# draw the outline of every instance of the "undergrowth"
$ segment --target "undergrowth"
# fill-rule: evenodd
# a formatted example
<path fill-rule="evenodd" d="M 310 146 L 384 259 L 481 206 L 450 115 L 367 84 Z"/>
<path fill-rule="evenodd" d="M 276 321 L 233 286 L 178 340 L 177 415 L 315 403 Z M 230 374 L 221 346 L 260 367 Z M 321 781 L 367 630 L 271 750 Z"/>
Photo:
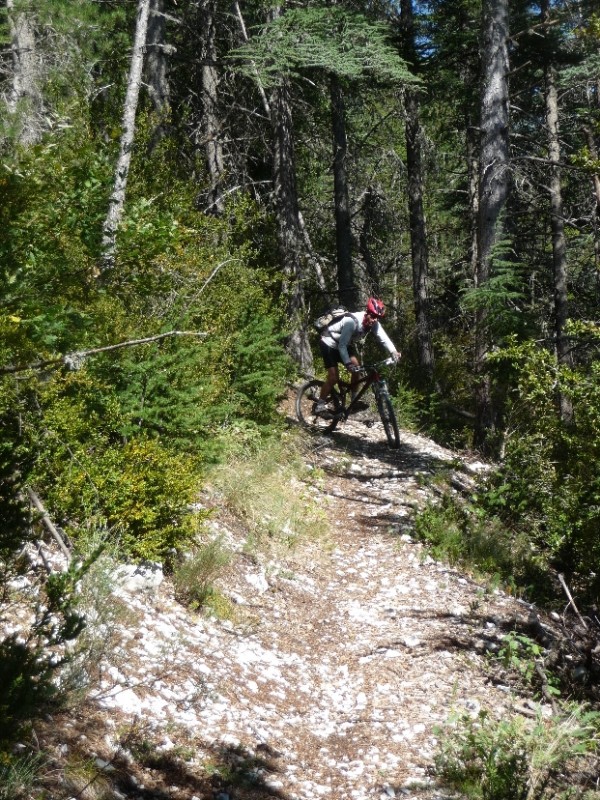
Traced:
<path fill-rule="evenodd" d="M 541 716 L 531 719 L 518 715 L 505 719 L 495 719 L 485 710 L 474 719 L 464 714 L 450 721 L 448 725 L 437 731 L 440 741 L 434 769 L 437 778 L 469 800 L 563 800 L 579 798 L 598 800 L 600 793 L 593 791 L 599 730 L 600 715 L 581 706 L 570 705 L 564 707 L 560 713 L 548 718 Z"/>
<path fill-rule="evenodd" d="M 223 504 L 242 521 L 248 532 L 247 548 L 268 549 L 278 548 L 293 549 L 295 545 L 312 538 L 319 538 L 328 532 L 325 515 L 310 493 L 309 482 L 312 478 L 301 456 L 302 441 L 291 433 L 265 440 L 246 442 L 244 446 L 234 446 L 224 463 L 214 468 L 207 477 Z"/>

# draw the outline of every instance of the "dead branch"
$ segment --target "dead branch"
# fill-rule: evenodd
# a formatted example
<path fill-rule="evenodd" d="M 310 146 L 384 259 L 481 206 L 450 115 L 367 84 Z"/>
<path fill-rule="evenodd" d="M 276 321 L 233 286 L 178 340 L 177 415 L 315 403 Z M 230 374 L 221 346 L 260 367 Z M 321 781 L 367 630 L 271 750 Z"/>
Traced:
<path fill-rule="evenodd" d="M 139 339 L 131 340 L 112 345 L 81 351 L 72 352 L 58 358 L 43 360 L 26 365 L 12 365 L 0 367 L 0 375 L 13 374 L 30 370 L 39 370 L 63 364 L 71 369 L 79 369 L 86 358 L 101 353 L 117 350 L 125 347 L 129 347 L 158 341 L 171 336 L 191 336 L 202 338 L 208 335 L 207 333 L 190 331 L 171 331 L 166 333 Z"/>
<path fill-rule="evenodd" d="M 562 574 L 558 574 L 558 578 L 572 607 L 581 623 L 586 631 L 588 630 L 588 626 L 583 618 L 580 613 L 575 603 L 568 587 Z"/>
<path fill-rule="evenodd" d="M 48 513 L 37 494 L 33 489 L 29 488 L 27 490 L 30 499 L 41 516 L 41 520 L 56 542 L 63 553 L 70 562 L 71 556 L 71 552 L 65 543 L 63 538 L 56 527 L 51 520 Z"/>

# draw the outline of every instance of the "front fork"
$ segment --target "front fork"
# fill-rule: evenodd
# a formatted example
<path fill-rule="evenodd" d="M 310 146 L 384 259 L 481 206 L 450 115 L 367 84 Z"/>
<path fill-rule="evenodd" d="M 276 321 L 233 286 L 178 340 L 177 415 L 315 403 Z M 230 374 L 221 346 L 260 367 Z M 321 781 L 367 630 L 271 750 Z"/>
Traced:
<path fill-rule="evenodd" d="M 389 391 L 386 379 L 381 378 L 373 384 L 373 388 L 376 399 L 379 402 L 380 398 L 389 397 Z"/>

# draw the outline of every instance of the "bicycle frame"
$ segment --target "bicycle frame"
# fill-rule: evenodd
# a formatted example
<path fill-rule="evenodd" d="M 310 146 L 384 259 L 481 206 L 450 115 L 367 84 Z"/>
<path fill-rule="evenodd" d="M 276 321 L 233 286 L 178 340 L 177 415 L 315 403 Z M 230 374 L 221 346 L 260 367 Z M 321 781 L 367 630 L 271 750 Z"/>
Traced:
<path fill-rule="evenodd" d="M 363 365 L 362 370 L 368 374 L 362 376 L 353 384 L 346 381 L 339 380 L 337 385 L 340 389 L 333 388 L 332 392 L 338 396 L 341 406 L 341 411 L 333 418 L 346 421 L 352 412 L 354 406 L 372 386 L 377 387 L 378 384 L 383 384 L 381 388 L 387 391 L 387 386 L 379 371 L 380 365 L 389 365 L 394 363 L 394 359 L 388 358 L 374 365 Z M 346 406 L 346 399 L 348 392 L 356 389 L 356 387 L 363 385 L 353 398 L 348 406 Z M 375 388 L 376 395 L 378 390 Z"/>

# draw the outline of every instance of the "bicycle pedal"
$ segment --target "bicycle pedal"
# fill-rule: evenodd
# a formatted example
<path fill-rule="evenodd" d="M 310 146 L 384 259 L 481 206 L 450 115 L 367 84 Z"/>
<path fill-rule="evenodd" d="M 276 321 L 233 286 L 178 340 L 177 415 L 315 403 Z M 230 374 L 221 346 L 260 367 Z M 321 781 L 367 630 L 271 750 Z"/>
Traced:
<path fill-rule="evenodd" d="M 317 416 L 323 419 L 328 420 L 333 419 L 334 416 L 332 412 L 326 408 L 318 409 L 316 401 L 313 406 L 312 411 L 313 415 Z"/>

